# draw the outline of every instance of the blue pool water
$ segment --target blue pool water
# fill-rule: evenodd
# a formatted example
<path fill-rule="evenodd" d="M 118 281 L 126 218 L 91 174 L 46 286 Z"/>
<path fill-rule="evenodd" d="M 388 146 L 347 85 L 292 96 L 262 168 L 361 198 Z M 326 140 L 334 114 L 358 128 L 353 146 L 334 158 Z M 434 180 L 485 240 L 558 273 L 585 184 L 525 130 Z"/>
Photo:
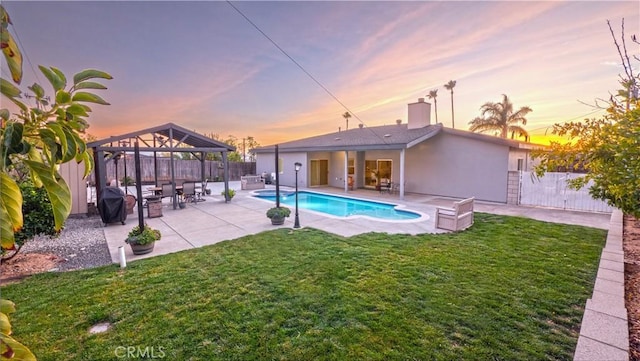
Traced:
<path fill-rule="evenodd" d="M 394 204 L 381 203 L 351 198 L 304 191 L 299 191 L 298 194 L 299 207 L 336 216 L 345 217 L 361 215 L 389 220 L 407 220 L 421 218 L 420 214 L 408 211 L 396 210 Z M 295 207 L 295 192 L 280 191 L 280 202 L 290 207 Z M 271 190 L 258 191 L 256 197 L 276 202 L 275 191 Z"/>

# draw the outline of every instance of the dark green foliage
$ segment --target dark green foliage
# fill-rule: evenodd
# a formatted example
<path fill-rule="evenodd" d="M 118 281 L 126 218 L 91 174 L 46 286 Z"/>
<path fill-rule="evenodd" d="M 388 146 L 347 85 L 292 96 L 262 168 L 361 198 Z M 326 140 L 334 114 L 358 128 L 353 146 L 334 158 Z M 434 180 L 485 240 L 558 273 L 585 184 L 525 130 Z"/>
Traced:
<path fill-rule="evenodd" d="M 131 186 L 135 185 L 135 182 L 133 178 L 129 176 L 128 176 L 121 178 L 121 183 L 125 186 Z"/>
<path fill-rule="evenodd" d="M 126 240 L 127 243 L 142 245 L 146 245 L 161 239 L 161 232 L 146 225 L 141 232 L 139 226 L 136 226 L 130 231 Z"/>
<path fill-rule="evenodd" d="M 284 207 L 274 207 L 269 209 L 266 213 L 267 217 L 270 218 L 280 218 L 289 217 L 291 212 L 290 208 Z"/>
<path fill-rule="evenodd" d="M 19 184 L 23 199 L 23 203 L 22 208 L 24 220 L 23 228 L 15 234 L 17 244 L 21 245 L 36 236 L 41 234 L 53 236 L 59 234 L 55 230 L 54 216 L 52 206 L 46 191 L 44 187 L 36 188 L 31 181 L 26 181 Z"/>

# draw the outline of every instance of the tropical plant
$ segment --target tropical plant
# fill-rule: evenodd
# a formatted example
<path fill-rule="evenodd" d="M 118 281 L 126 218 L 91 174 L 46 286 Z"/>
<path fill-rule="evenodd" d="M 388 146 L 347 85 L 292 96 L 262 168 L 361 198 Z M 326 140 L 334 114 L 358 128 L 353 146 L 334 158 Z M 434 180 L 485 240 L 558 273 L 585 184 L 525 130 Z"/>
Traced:
<path fill-rule="evenodd" d="M 26 167 L 36 188 L 44 187 L 51 202 L 56 232 L 61 229 L 71 210 L 71 193 L 66 183 L 57 171 L 60 164 L 72 161 L 85 163 L 85 176 L 91 172 L 93 164 L 91 155 L 80 135 L 88 126 L 86 119 L 92 109 L 84 103 L 108 104 L 104 99 L 86 90 L 107 88 L 93 79 L 113 79 L 108 73 L 92 69 L 84 70 L 74 75 L 72 84 L 68 87 L 66 76 L 58 68 L 38 66 L 54 90 L 53 98 L 46 96 L 44 88 L 38 82 L 26 88 L 32 93 L 24 95 L 34 99 L 36 106 L 29 106 L 21 101 L 23 93 L 18 87 L 22 79 L 22 57 L 21 52 L 8 29 L 11 21 L 4 7 L 0 5 L 0 46 L 9 69 L 13 82 L 0 78 L 0 93 L 19 108 L 19 112 L 12 115 L 8 109 L 0 109 L 0 182 L 2 190 L 0 194 L 0 250 L 12 250 L 16 249 L 15 234 L 24 227 L 23 199 L 19 186 L 10 173 L 18 167 Z M 7 315 L 15 310 L 14 303 L 0 299 L 0 359 L 36 360 L 31 351 L 11 337 L 11 326 Z"/>
<path fill-rule="evenodd" d="M 640 104 L 637 91 L 640 80 L 640 76 L 633 73 L 633 68 L 637 69 L 638 64 L 631 64 L 631 58 L 640 61 L 639 55 L 628 56 L 624 36 L 624 19 L 622 25 L 622 51 L 619 45 L 609 22 L 608 25 L 624 67 L 625 74 L 621 76 L 620 84 L 623 89 L 612 95 L 607 108 L 607 114 L 599 119 L 587 119 L 582 122 L 572 122 L 554 125 L 552 133 L 561 136 L 569 138 L 566 143 L 552 142 L 548 150 L 532 152 L 533 157 L 541 159 L 539 165 L 535 167 L 536 175 L 541 176 L 548 171 L 555 171 L 560 167 L 568 169 L 583 169 L 587 171 L 586 175 L 568 182 L 571 188 L 578 189 L 592 182 L 589 187 L 589 193 L 595 198 L 603 200 L 627 213 L 640 219 Z M 632 41 L 637 42 L 633 36 Z"/>
<path fill-rule="evenodd" d="M 454 94 L 453 90 L 456 85 L 456 81 L 455 80 L 451 80 L 446 84 L 444 86 L 448 91 L 449 89 L 451 94 L 451 98 L 452 124 L 452 128 L 454 128 L 455 130 L 454 113 L 454 109 L 453 94 Z"/>
<path fill-rule="evenodd" d="M 124 186 L 131 186 L 135 185 L 135 181 L 132 177 L 128 176 L 121 178 L 121 182 L 123 185 Z"/>
<path fill-rule="evenodd" d="M 151 228 L 146 223 L 141 231 L 140 226 L 136 226 L 129 232 L 125 242 L 129 244 L 146 245 L 161 239 L 161 231 Z"/>
<path fill-rule="evenodd" d="M 226 193 L 224 189 L 220 194 L 223 196 L 225 196 L 225 199 L 229 199 L 230 200 L 235 196 L 236 192 L 234 189 L 228 189 L 228 190 Z"/>
<path fill-rule="evenodd" d="M 352 116 L 348 111 L 341 115 L 345 118 L 346 124 L 346 130 L 348 130 L 349 124 L 349 118 L 353 117 Z"/>
<path fill-rule="evenodd" d="M 433 99 L 434 103 L 435 113 L 435 117 L 436 123 L 438 123 L 437 104 L 437 93 L 438 89 L 432 89 L 434 90 L 430 90 L 428 95 L 426 96 L 430 99 Z"/>
<path fill-rule="evenodd" d="M 481 106 L 481 117 L 477 117 L 470 121 L 470 130 L 473 132 L 493 132 L 498 131 L 501 138 L 506 138 L 510 133 L 512 140 L 516 135 L 528 139 L 529 133 L 519 124 L 526 125 L 527 122 L 526 115 L 533 110 L 527 106 L 521 108 L 514 112 L 513 104 L 504 93 L 502 101 L 498 103 L 488 102 Z"/>
<path fill-rule="evenodd" d="M 282 207 L 273 207 L 268 210 L 267 209 L 266 216 L 271 219 L 276 218 L 282 218 L 289 217 L 291 212 L 290 208 L 280 206 Z"/>

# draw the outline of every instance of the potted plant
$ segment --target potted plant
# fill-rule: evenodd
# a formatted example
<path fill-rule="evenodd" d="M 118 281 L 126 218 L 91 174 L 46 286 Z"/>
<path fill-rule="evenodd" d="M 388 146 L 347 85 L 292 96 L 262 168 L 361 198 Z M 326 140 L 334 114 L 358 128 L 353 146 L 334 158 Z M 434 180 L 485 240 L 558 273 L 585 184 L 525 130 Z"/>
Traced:
<path fill-rule="evenodd" d="M 152 228 L 147 225 L 145 225 L 142 231 L 141 231 L 139 226 L 136 226 L 129 232 L 125 242 L 130 245 L 134 255 L 139 255 L 149 253 L 153 250 L 156 240 L 161 240 L 161 235 L 160 231 Z"/>
<path fill-rule="evenodd" d="M 228 197 L 229 201 L 230 200 L 235 196 L 236 192 L 234 189 L 229 189 L 227 193 Z M 223 190 L 220 194 L 223 196 L 225 196 L 225 191 Z M 226 200 L 226 197 L 225 198 Z"/>
<path fill-rule="evenodd" d="M 274 207 L 269 209 L 266 213 L 267 217 L 271 219 L 272 225 L 280 225 L 284 224 L 284 218 L 289 216 L 291 212 L 290 208 L 284 207 Z"/>

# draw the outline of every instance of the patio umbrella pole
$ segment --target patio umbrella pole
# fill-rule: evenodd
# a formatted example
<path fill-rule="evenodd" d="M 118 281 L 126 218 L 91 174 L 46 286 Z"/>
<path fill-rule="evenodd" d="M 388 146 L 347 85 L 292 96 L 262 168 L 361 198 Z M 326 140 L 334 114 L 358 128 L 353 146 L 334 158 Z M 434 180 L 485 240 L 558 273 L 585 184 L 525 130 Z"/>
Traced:
<path fill-rule="evenodd" d="M 141 185 L 142 187 L 141 176 L 140 157 L 138 140 L 136 141 L 134 147 L 134 151 L 136 186 L 136 191 L 138 196 L 137 198 L 138 214 L 139 228 L 141 231 L 144 230 L 143 207 Z"/>

